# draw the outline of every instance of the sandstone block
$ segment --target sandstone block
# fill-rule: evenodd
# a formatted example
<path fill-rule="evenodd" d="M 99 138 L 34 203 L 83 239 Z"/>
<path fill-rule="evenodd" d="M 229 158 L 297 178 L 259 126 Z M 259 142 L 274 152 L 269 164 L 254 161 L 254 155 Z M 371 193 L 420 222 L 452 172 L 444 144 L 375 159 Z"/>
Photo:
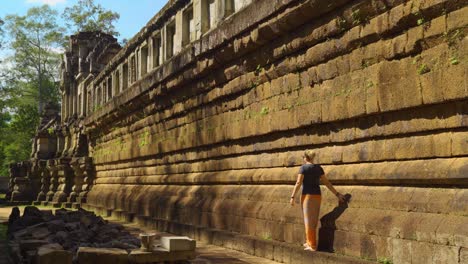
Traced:
<path fill-rule="evenodd" d="M 420 242 L 416 241 L 412 241 L 411 244 L 411 251 L 413 254 L 411 258 L 412 263 L 432 263 L 434 252 L 434 244 L 430 243 Z"/>
<path fill-rule="evenodd" d="M 393 239 L 392 244 L 393 251 L 392 258 L 394 263 L 409 264 L 411 264 L 411 257 L 408 257 L 413 254 L 411 245 L 412 241 L 400 239 Z"/>
<path fill-rule="evenodd" d="M 173 237 L 163 236 L 165 237 L 161 237 L 161 243 L 162 247 L 167 249 L 171 252 L 176 251 L 188 251 L 195 250 L 196 245 L 196 241 L 187 237 L 183 237 L 171 236 Z"/>
<path fill-rule="evenodd" d="M 466 15 L 468 11 L 468 7 L 465 7 L 448 14 L 447 19 L 447 30 L 453 30 L 457 28 L 460 28 L 468 24 L 468 19 Z"/>
<path fill-rule="evenodd" d="M 460 263 L 467 263 L 468 261 L 468 248 L 461 248 L 460 253 Z"/>
<path fill-rule="evenodd" d="M 421 88 L 422 95 L 422 99 L 424 104 L 429 104 L 442 102 L 444 99 L 443 95 L 444 91 L 443 75 L 442 71 L 435 71 L 427 74 L 421 75 L 419 77 L 419 85 Z"/>
<path fill-rule="evenodd" d="M 36 260 L 37 260 L 37 264 L 71 264 L 72 262 L 72 256 L 73 258 L 72 252 L 61 249 L 61 246 L 57 244 L 58 246 L 59 247 L 55 247 L 50 245 L 43 246 L 38 249 Z"/>
<path fill-rule="evenodd" d="M 417 84 L 416 77 L 416 69 L 412 64 L 410 68 L 409 60 L 402 60 L 398 62 L 382 63 L 379 72 L 379 88 L 378 92 L 379 96 L 379 105 L 381 110 L 387 111 L 407 108 L 422 105 L 422 100 L 420 90 Z"/>
<path fill-rule="evenodd" d="M 100 263 L 124 264 L 128 264 L 129 262 L 128 258 L 128 254 L 126 250 L 114 248 L 98 248 L 80 247 L 77 252 L 77 258 L 79 264 Z"/>
<path fill-rule="evenodd" d="M 457 261 L 459 261 L 459 252 L 460 248 L 458 247 L 438 246 L 440 247 L 434 247 L 434 249 L 432 263 L 436 264 L 451 263 L 462 263 Z"/>
<path fill-rule="evenodd" d="M 445 100 L 465 98 L 468 96 L 468 71 L 464 62 L 462 62 L 457 65 L 450 65 L 447 69 L 443 71 L 443 77 L 442 79 L 444 84 L 444 98 Z"/>

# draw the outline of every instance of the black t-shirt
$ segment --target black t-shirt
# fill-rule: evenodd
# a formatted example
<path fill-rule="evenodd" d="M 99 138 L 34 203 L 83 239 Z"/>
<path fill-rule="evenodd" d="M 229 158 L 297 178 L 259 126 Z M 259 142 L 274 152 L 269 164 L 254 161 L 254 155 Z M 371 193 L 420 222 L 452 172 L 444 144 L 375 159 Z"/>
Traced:
<path fill-rule="evenodd" d="M 299 174 L 304 174 L 303 185 L 302 194 L 321 194 L 320 187 L 320 178 L 324 173 L 324 172 L 321 166 L 316 164 L 305 164 L 300 167 Z"/>

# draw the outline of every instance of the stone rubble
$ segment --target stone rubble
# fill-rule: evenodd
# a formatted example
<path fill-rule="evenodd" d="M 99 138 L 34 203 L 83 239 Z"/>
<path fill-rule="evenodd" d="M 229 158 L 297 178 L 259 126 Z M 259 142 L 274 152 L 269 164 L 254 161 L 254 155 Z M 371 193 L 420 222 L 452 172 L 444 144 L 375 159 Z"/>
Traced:
<path fill-rule="evenodd" d="M 109 222 L 91 212 L 81 209 L 74 211 L 63 209 L 56 210 L 54 215 L 51 210 L 40 210 L 36 207 L 31 206 L 26 206 L 22 217 L 17 207 L 13 208 L 9 221 L 8 236 L 12 257 L 15 263 L 73 263 L 78 263 L 77 252 L 80 247 L 101 248 L 111 248 L 120 249 L 129 254 L 131 250 L 139 248 L 141 244 L 140 240 L 124 230 L 123 226 Z"/>

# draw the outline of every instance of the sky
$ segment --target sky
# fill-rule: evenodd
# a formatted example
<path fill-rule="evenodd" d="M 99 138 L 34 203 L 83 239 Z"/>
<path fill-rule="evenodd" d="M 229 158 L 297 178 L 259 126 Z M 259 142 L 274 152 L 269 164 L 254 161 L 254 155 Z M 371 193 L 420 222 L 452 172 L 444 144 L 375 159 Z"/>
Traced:
<path fill-rule="evenodd" d="M 119 40 L 132 38 L 162 7 L 166 4 L 167 0 L 94 0 L 95 4 L 99 4 L 107 10 L 111 10 L 120 14 L 120 19 L 115 25 L 116 31 L 120 33 Z M 0 17 L 3 17 L 8 14 L 25 15 L 27 11 L 30 7 L 48 4 L 55 9 L 61 14 L 66 7 L 70 7 L 76 4 L 79 0 L 0 0 Z"/>

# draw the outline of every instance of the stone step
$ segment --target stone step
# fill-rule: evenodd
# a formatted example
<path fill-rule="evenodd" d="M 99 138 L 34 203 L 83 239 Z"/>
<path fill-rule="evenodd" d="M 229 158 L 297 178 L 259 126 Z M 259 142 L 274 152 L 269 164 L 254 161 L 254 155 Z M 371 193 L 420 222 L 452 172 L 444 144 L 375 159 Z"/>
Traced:
<path fill-rule="evenodd" d="M 254 256 L 282 263 L 300 264 L 319 263 L 336 264 L 340 263 L 351 264 L 355 264 L 376 263 L 369 260 L 327 252 L 316 252 L 304 251 L 302 246 L 289 243 L 276 241 L 269 239 L 261 239 L 257 237 L 214 229 L 200 227 L 167 221 L 154 219 L 150 219 L 147 217 L 136 216 L 133 223 L 137 224 L 143 228 L 147 228 L 156 229 L 160 232 L 168 232 L 172 234 L 187 236 L 194 238 L 197 242 L 200 242 L 222 247 L 231 250 L 239 251 Z M 88 210 L 95 210 L 99 213 L 99 209 L 88 205 L 83 206 Z M 119 218 L 120 221 L 125 221 L 125 218 Z"/>

